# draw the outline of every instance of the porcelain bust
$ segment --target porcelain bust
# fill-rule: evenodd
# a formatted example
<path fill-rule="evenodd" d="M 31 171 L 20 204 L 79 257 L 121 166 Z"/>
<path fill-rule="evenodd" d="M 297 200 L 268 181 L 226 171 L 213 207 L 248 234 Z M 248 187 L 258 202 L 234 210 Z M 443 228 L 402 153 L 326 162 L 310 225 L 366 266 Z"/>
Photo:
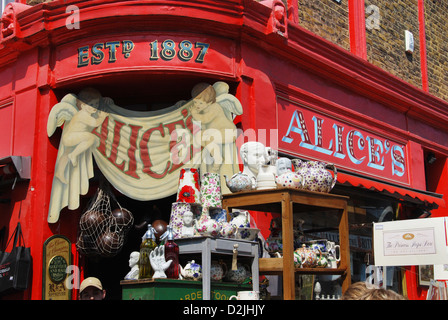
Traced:
<path fill-rule="evenodd" d="M 284 157 L 282 157 L 278 159 L 276 163 L 277 171 L 277 175 L 279 176 L 289 171 L 292 171 L 292 163 L 291 159 Z"/>
<path fill-rule="evenodd" d="M 130 268 L 131 266 L 131 269 L 125 277 L 124 279 L 127 280 L 137 280 L 139 275 L 139 268 L 138 263 L 140 255 L 141 254 L 137 251 L 135 251 L 130 254 L 129 265 Z"/>
<path fill-rule="evenodd" d="M 183 217 L 183 225 L 181 231 L 182 238 L 183 237 L 193 237 L 195 234 L 195 220 L 193 217 L 193 212 L 189 211 L 185 211 Z"/>
<path fill-rule="evenodd" d="M 250 141 L 243 144 L 240 149 L 240 155 L 243 162 L 244 168 L 242 173 L 247 175 L 256 181 L 258 174 L 260 164 L 261 165 L 265 165 L 268 161 L 267 157 L 266 148 L 262 143 L 254 141 Z"/>

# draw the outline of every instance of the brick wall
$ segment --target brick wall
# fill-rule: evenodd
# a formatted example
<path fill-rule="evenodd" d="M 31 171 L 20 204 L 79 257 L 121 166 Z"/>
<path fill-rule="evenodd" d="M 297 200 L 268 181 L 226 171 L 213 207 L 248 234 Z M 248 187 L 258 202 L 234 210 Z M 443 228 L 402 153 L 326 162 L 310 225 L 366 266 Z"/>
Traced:
<path fill-rule="evenodd" d="M 428 80 L 428 87 L 429 93 L 446 101 L 448 101 L 448 25 L 447 20 L 448 6 L 448 2 L 446 1 L 425 0 L 425 26 L 426 36 L 427 58 Z"/>
<path fill-rule="evenodd" d="M 299 24 L 306 29 L 325 39 L 337 44 L 346 50 L 350 50 L 349 31 L 348 8 L 347 0 L 342 0 L 340 4 L 333 0 L 298 0 L 298 10 Z"/>
<path fill-rule="evenodd" d="M 418 4 L 417 0 L 398 0 L 394 1 L 386 0 L 365 0 L 366 20 L 366 36 L 367 60 L 373 64 L 421 89 L 420 46 L 419 35 Z M 409 30 L 414 35 L 414 54 L 406 54 L 405 49 L 405 30 Z M 376 24 L 372 20 L 377 12 L 379 20 Z"/>

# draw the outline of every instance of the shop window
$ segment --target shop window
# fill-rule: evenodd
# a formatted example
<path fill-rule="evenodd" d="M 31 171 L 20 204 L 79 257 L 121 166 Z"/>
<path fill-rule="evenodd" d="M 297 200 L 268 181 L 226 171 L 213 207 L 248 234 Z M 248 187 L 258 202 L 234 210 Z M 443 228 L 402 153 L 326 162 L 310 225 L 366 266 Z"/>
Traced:
<path fill-rule="evenodd" d="M 393 198 L 382 195 L 377 192 L 362 190 L 358 188 L 346 187 L 339 186 L 335 192 L 349 197 L 349 238 L 351 270 L 351 277 L 352 283 L 360 281 L 369 281 L 370 270 L 368 267 L 374 264 L 373 237 L 373 223 L 398 220 L 404 207 L 413 207 L 411 204 L 407 205 Z M 342 295 L 340 276 L 317 275 L 314 280 L 319 282 L 321 289 L 321 297 L 337 297 Z M 403 273 L 403 269 L 399 267 L 389 267 L 381 272 L 386 273 L 384 278 L 387 282 L 382 284 L 396 292 L 402 293 L 401 284 Z M 307 239 L 327 239 L 336 243 L 340 242 L 337 231 L 326 230 L 321 232 L 311 233 L 306 233 Z"/>
<path fill-rule="evenodd" d="M 425 167 L 426 187 L 427 191 L 439 193 L 443 193 L 439 191 L 444 187 L 443 183 L 443 179 L 447 180 L 446 179 L 447 173 L 446 174 L 447 162 L 447 157 L 443 155 L 429 151 L 424 152 L 425 158 Z"/>
<path fill-rule="evenodd" d="M 425 161 L 425 168 L 426 190 L 432 192 L 445 195 L 448 194 L 448 161 L 446 156 L 435 152 L 429 151 L 424 151 Z M 443 216 L 448 214 L 448 209 L 439 207 L 440 208 L 432 210 L 432 216 Z"/>

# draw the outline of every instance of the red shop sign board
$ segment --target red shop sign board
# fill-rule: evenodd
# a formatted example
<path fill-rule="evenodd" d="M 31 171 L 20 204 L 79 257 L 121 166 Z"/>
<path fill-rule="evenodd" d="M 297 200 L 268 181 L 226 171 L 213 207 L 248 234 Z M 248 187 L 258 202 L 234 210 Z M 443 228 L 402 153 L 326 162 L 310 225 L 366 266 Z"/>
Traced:
<path fill-rule="evenodd" d="M 356 126 L 346 121 L 341 121 L 336 118 L 317 111 L 309 107 L 277 97 L 277 110 L 279 150 L 291 155 L 306 159 L 319 160 L 334 164 L 340 168 L 393 183 L 404 185 L 409 185 L 407 144 Z"/>

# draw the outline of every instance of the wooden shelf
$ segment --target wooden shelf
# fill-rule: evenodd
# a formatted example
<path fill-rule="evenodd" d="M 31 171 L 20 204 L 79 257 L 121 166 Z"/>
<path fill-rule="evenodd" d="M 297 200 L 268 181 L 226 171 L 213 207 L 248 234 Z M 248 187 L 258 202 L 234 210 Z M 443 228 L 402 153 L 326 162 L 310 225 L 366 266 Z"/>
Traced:
<path fill-rule="evenodd" d="M 283 258 L 259 258 L 259 269 L 260 273 L 264 274 L 275 275 L 281 275 L 283 272 Z M 334 275 L 340 275 L 345 274 L 346 270 L 345 268 L 295 268 L 295 273 L 306 274 L 313 274 Z"/>
<path fill-rule="evenodd" d="M 351 283 L 350 272 L 350 261 L 348 217 L 347 203 L 348 197 L 325 193 L 307 191 L 288 188 L 274 188 L 265 190 L 258 190 L 228 194 L 223 195 L 223 208 L 230 212 L 234 209 L 265 212 L 274 212 L 281 213 L 282 224 L 283 258 L 259 258 L 259 274 L 272 274 L 283 275 L 283 299 L 288 300 L 295 300 L 295 274 L 329 274 L 342 275 L 342 289 L 343 293 Z M 307 220 L 319 220 L 321 229 L 333 226 L 335 230 L 339 232 L 339 242 L 341 253 L 341 260 L 338 269 L 300 268 L 294 268 L 294 243 L 293 220 L 294 215 Z M 317 214 L 320 210 L 323 214 Z"/>

